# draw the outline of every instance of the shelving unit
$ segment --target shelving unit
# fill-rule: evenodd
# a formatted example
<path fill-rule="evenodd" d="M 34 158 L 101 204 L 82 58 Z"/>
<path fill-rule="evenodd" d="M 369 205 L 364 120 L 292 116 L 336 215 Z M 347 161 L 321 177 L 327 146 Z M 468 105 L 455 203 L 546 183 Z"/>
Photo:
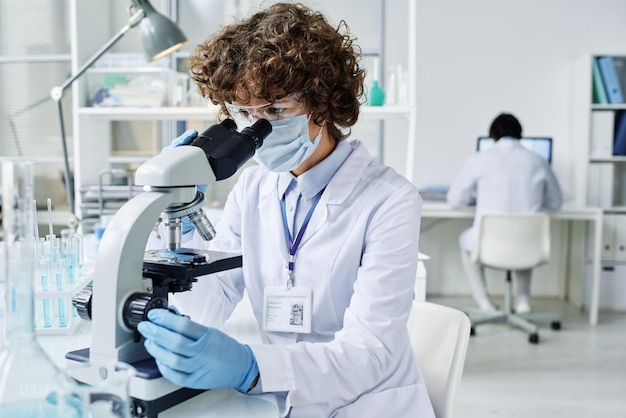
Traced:
<path fill-rule="evenodd" d="M 593 84 L 593 60 L 599 56 L 610 55 L 626 60 L 626 54 L 597 54 L 581 57 L 575 65 L 573 81 L 573 130 L 576 158 L 577 173 L 578 177 L 576 194 L 577 204 L 600 207 L 604 213 L 602 256 L 602 275 L 600 287 L 600 308 L 626 310 L 626 299 L 622 296 L 626 290 L 626 156 L 613 155 L 614 126 L 615 116 L 617 112 L 626 110 L 626 103 L 604 104 L 594 103 Z M 591 247 L 586 251 L 587 265 L 587 280 L 590 274 Z M 587 237 L 594 232 L 588 229 Z"/>
<path fill-rule="evenodd" d="M 133 108 L 131 107 L 119 108 L 82 107 L 77 110 L 77 114 L 84 117 L 97 118 L 110 121 L 156 120 L 211 120 L 215 119 L 216 113 L 215 109 L 208 107 L 167 107 L 145 108 Z M 378 107 L 368 106 L 363 106 L 361 109 L 363 118 L 367 120 L 372 120 L 379 119 L 383 120 L 390 119 L 408 119 L 411 111 L 410 106 L 382 106 Z"/>
<path fill-rule="evenodd" d="M 174 123 L 178 121 L 215 121 L 216 108 L 211 106 L 191 107 L 123 108 L 87 107 L 87 80 L 79 79 L 72 88 L 73 100 L 74 164 L 76 207 L 80 208 L 80 189 L 86 185 L 97 184 L 100 172 L 110 168 L 111 164 L 120 163 L 142 163 L 153 155 L 148 152 L 135 152 L 123 154 L 111 153 L 112 124 L 116 122 L 141 121 L 155 121 L 165 123 Z M 416 0 L 406 0 L 400 3 L 383 0 L 372 0 L 383 9 L 387 7 L 406 7 L 408 13 L 406 22 L 409 38 L 406 47 L 407 71 L 408 104 L 376 107 L 363 106 L 361 116 L 362 121 L 382 121 L 391 120 L 406 123 L 407 141 L 405 176 L 411 180 L 414 172 L 414 158 L 416 146 L 415 72 L 416 46 L 415 32 L 416 22 Z M 96 0 L 71 0 L 72 67 L 74 71 L 111 35 L 112 5 Z M 385 62 L 384 38 L 381 34 L 382 62 Z M 161 10 L 174 11 L 175 7 L 170 4 Z M 378 10 L 374 7 L 371 12 L 377 14 L 371 18 L 379 19 Z M 355 16 L 345 16 L 347 21 L 359 18 L 357 13 Z M 186 2 L 180 2 L 178 6 L 185 7 Z"/>

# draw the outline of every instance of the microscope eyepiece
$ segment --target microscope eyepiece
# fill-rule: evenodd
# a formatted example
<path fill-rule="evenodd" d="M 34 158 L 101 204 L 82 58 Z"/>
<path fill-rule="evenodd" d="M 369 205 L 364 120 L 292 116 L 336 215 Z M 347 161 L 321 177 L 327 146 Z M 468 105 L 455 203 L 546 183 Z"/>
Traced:
<path fill-rule="evenodd" d="M 264 119 L 258 119 L 252 126 L 244 128 L 241 132 L 242 135 L 246 135 L 250 137 L 254 143 L 257 150 L 262 144 L 264 139 L 271 133 L 272 129 L 271 123 Z"/>
<path fill-rule="evenodd" d="M 231 131 L 235 130 L 236 132 L 237 127 L 236 123 L 231 119 L 226 119 L 220 123 L 220 125 Z"/>
<path fill-rule="evenodd" d="M 213 125 L 199 135 L 190 145 L 199 147 L 205 152 L 212 170 L 217 180 L 222 180 L 230 177 L 253 156 L 256 150 L 262 145 L 263 141 L 272 131 L 272 125 L 266 120 L 260 119 L 252 125 L 243 129 L 242 132 L 237 132 L 235 122 L 230 119 L 226 119 L 219 124 Z"/>

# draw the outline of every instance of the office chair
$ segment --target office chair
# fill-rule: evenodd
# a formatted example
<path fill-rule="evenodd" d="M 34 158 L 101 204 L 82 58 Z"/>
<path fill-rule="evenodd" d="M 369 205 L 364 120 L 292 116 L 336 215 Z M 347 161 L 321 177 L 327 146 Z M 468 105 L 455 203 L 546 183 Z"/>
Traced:
<path fill-rule="evenodd" d="M 429 302 L 418 302 L 414 300 L 408 323 L 409 333 L 413 350 L 437 418 L 452 418 L 457 391 L 461 380 L 470 334 L 470 321 L 467 315 L 459 310 Z"/>
<path fill-rule="evenodd" d="M 503 311 L 497 311 L 494 316 L 473 320 L 471 334 L 474 335 L 476 326 L 487 323 L 498 322 L 505 322 L 528 332 L 530 343 L 538 343 L 539 339 L 537 323 L 550 323 L 552 328 L 556 330 L 560 329 L 561 325 L 559 316 L 555 314 L 543 314 L 539 313 L 525 314 L 517 314 L 513 312 L 512 271 L 532 269 L 546 263 L 550 258 L 550 217 L 545 213 L 528 214 L 503 215 L 485 214 L 481 219 L 477 248 L 472 257 L 474 262 L 479 263 L 486 267 L 506 271 L 507 284 Z"/>

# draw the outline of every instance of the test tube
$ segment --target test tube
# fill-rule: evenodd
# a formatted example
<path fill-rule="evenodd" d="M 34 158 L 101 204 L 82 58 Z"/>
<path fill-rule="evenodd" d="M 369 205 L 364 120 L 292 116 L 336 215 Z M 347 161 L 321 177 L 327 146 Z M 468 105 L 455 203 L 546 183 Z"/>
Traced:
<path fill-rule="evenodd" d="M 65 288 L 65 282 L 67 277 L 66 260 L 61 258 L 60 258 L 54 267 L 55 275 L 55 282 L 57 291 L 63 291 Z M 58 316 L 58 326 L 62 328 L 67 327 L 67 315 L 65 301 L 63 298 L 57 298 Z"/>
<path fill-rule="evenodd" d="M 48 242 L 42 238 L 37 238 L 35 244 L 36 273 L 35 278 L 36 279 L 35 288 L 41 290 L 41 292 L 49 292 L 50 268 L 51 268 L 49 254 Z M 46 298 L 41 300 L 41 311 L 36 318 L 36 323 L 41 325 L 45 328 L 49 328 L 52 326 L 51 315 L 50 299 Z"/>
<path fill-rule="evenodd" d="M 82 266 L 82 237 L 77 234 L 70 234 L 66 239 L 63 255 L 67 265 L 67 280 L 70 285 L 75 284 L 80 278 Z"/>
<path fill-rule="evenodd" d="M 58 326 L 61 328 L 66 328 L 68 325 L 65 299 L 61 298 L 57 298 L 58 310 Z"/>
<path fill-rule="evenodd" d="M 83 244 L 84 246 L 83 237 L 81 234 L 74 234 L 72 238 L 73 238 L 73 243 L 75 247 L 76 258 L 76 262 L 78 266 L 78 277 L 82 276 L 82 271 L 84 264 L 84 251 Z"/>

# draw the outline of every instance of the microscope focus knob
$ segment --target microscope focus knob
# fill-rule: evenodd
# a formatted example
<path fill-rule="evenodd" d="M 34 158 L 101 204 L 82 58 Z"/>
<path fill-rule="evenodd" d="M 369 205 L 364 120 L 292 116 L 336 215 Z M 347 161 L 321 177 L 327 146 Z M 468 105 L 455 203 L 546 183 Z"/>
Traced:
<path fill-rule="evenodd" d="M 126 326 L 132 330 L 136 330 L 138 323 L 147 319 L 147 313 L 151 310 L 157 308 L 163 308 L 167 309 L 168 305 L 167 299 L 162 297 L 156 296 L 150 293 L 134 293 L 129 297 L 124 306 L 123 313 L 123 319 Z"/>
<path fill-rule="evenodd" d="M 75 307 L 80 318 L 89 321 L 91 320 L 92 301 L 92 297 L 93 293 L 92 285 L 88 285 L 79 292 L 73 296 L 72 301 L 73 306 Z"/>

